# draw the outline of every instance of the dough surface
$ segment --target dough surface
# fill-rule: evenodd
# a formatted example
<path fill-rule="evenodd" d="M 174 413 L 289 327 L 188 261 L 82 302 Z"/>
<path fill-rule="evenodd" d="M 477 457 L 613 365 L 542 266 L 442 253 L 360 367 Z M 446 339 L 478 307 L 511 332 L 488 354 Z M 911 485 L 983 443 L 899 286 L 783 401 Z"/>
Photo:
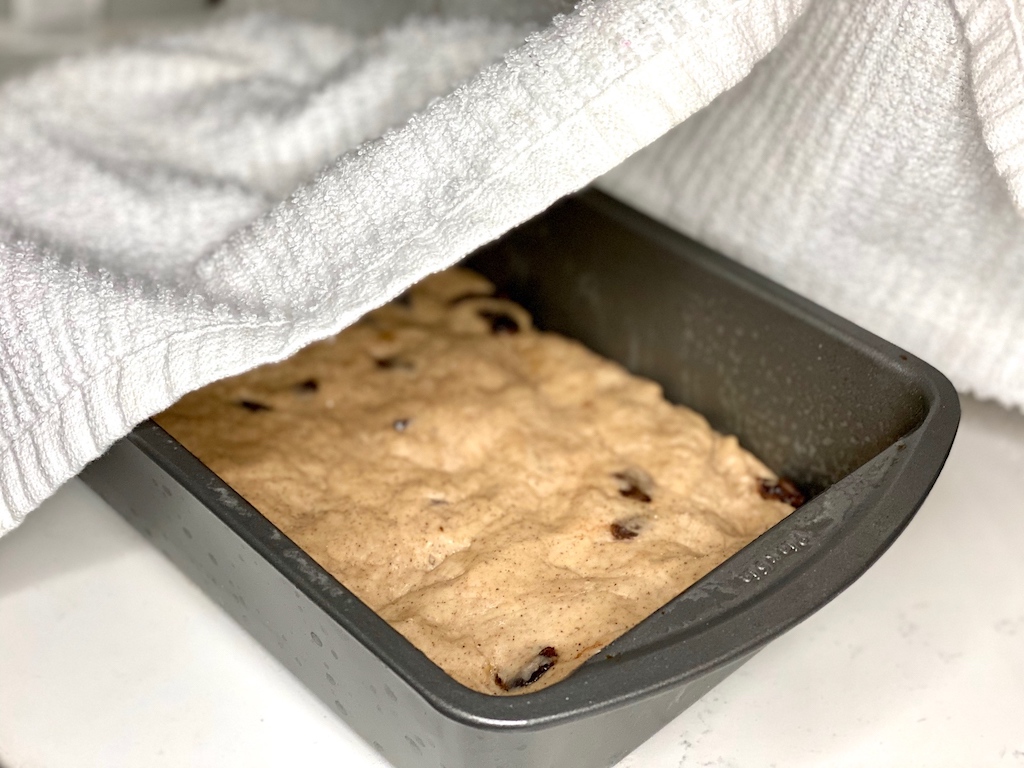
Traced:
<path fill-rule="evenodd" d="M 472 689 L 493 694 L 528 692 L 556 682 L 792 511 L 791 505 L 759 493 L 759 482 L 776 476 L 732 437 L 719 435 L 694 411 L 665 402 L 658 384 L 637 377 L 564 336 L 533 330 L 526 310 L 493 294 L 493 286 L 477 274 L 458 268 L 433 276 L 337 336 L 307 347 L 289 360 L 212 384 L 184 398 L 155 419 L 325 568 L 451 676 Z"/>

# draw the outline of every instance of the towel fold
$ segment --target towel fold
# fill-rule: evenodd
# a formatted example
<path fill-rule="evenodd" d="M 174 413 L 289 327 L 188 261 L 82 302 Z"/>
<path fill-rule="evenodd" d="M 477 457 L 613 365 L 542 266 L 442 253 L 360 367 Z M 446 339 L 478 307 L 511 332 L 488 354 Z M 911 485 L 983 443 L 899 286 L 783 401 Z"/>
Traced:
<path fill-rule="evenodd" d="M 744 77 L 752 65 L 776 44 L 800 9 L 798 2 L 612 2 L 584 4 L 535 33 L 486 22 L 413 20 L 362 42 L 335 29 L 264 14 L 62 62 L 0 89 L 0 280 L 8 288 L 0 300 L 0 529 L 5 531 L 132 426 L 203 383 L 288 355 L 313 340 L 335 332 L 432 271 L 443 268 L 616 165 Z"/>

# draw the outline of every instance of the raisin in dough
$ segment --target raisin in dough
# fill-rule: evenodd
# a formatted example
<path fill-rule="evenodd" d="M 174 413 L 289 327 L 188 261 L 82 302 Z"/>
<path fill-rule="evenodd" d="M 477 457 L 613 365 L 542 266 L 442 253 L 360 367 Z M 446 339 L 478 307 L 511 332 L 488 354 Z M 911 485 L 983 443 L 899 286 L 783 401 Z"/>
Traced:
<path fill-rule="evenodd" d="M 263 367 L 191 393 L 156 420 L 346 586 L 455 679 L 475 690 L 495 694 L 536 690 L 557 681 L 789 513 L 792 506 L 765 493 L 760 481 L 775 476 L 733 438 L 716 434 L 698 413 L 665 402 L 658 384 L 636 377 L 563 336 L 536 331 L 523 308 L 494 296 L 491 284 L 473 272 L 457 269 L 433 276 L 333 338 L 313 344 L 285 362 Z"/>

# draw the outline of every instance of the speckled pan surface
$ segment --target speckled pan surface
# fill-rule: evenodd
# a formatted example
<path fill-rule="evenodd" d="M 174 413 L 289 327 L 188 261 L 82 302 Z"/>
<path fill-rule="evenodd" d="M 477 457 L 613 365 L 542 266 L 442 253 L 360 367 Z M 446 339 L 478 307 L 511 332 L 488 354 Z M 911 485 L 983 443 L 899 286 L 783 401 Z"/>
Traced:
<path fill-rule="evenodd" d="M 775 471 L 818 493 L 814 499 L 582 666 L 574 675 L 546 689 L 503 699 L 466 690 L 434 666 L 154 424 L 144 424 L 82 475 L 316 693 L 398 766 L 596 766 L 613 764 L 764 645 L 831 599 L 863 572 L 898 535 L 926 496 L 948 453 L 960 414 L 956 394 L 943 376 L 919 360 L 600 194 L 589 192 L 565 200 L 469 260 L 532 313 L 540 326 L 565 333 L 663 385 L 668 397 L 703 412 L 720 431 L 734 433 Z"/>

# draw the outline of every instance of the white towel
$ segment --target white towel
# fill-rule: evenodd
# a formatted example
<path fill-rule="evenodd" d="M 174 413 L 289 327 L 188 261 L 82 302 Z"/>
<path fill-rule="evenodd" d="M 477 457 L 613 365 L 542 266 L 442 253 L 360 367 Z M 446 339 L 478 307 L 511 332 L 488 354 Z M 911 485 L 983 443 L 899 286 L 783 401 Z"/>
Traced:
<path fill-rule="evenodd" d="M 745 78 L 757 62 L 779 46 L 751 78 L 603 183 L 813 296 L 834 303 L 837 261 L 863 258 L 852 244 L 874 245 L 866 259 L 892 258 L 925 285 L 947 267 L 966 273 L 973 258 L 1001 267 L 1000 300 L 1013 298 L 1024 241 L 1008 192 L 1018 178 L 1013 129 L 1024 89 L 1009 53 L 971 71 L 971 54 L 999 38 L 1020 43 L 1000 1 L 935 11 L 966 36 L 919 29 L 924 9 L 894 0 L 607 0 L 584 4 L 534 33 L 493 22 L 415 21 L 363 41 L 338 29 L 271 16 L 255 16 L 64 62 L 0 88 L 0 516 L 2 532 L 138 422 L 204 383 L 283 356 L 346 325 L 431 271 L 440 269 L 616 166 Z M 926 160 L 933 152 L 955 155 L 937 181 L 965 211 L 948 229 L 969 228 L 951 247 L 922 253 L 909 246 L 901 226 L 920 232 L 944 222 L 923 191 L 935 180 Z M 934 300 L 886 303 L 891 277 L 864 295 L 873 312 L 904 320 L 943 310 Z M 990 123 L 962 103 L 953 126 L 929 119 L 930 103 L 973 97 L 990 106 Z M 990 392 L 1008 402 L 1024 403 L 1019 360 Z M 881 130 L 900 110 L 884 110 L 912 97 L 917 124 L 902 132 Z M 873 232 L 882 214 L 855 206 L 886 206 L 924 221 L 895 221 Z M 992 360 L 1007 344 L 982 332 L 978 359 Z M 851 150 L 874 160 L 878 175 L 843 166 Z M 877 186 L 894 183 L 891 162 L 906 176 L 893 201 Z M 924 148 L 907 163 L 904 144 L 862 146 L 888 137 Z M 905 65 L 864 67 L 884 48 Z M 670 204 L 676 186 L 694 203 L 691 214 Z M 996 219 L 1006 224 L 994 240 L 980 229 Z M 994 295 L 979 293 L 970 300 L 979 308 Z M 964 286 L 965 293 L 994 287 L 986 282 Z M 958 384 L 981 390 L 978 381 L 960 376 Z M 1005 316 L 1019 324 L 1021 302 Z M 999 146 L 993 160 L 981 136 Z"/>

